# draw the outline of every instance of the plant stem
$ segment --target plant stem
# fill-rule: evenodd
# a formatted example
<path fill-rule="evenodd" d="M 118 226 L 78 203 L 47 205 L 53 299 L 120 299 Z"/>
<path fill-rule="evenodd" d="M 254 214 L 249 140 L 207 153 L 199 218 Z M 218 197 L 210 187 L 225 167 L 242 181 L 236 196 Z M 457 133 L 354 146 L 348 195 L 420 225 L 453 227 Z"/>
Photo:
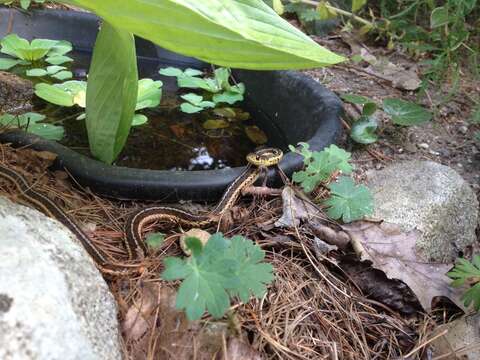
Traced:
<path fill-rule="evenodd" d="M 366 25 L 374 27 L 374 23 L 364 19 L 352 13 L 342 9 L 333 6 L 327 3 L 323 4 L 326 8 L 333 11 L 345 16 L 350 17 L 354 20 L 363 24 Z M 320 3 L 318 1 L 310 0 L 301 0 L 300 2 L 305 4 L 310 5 L 317 7 Z"/>

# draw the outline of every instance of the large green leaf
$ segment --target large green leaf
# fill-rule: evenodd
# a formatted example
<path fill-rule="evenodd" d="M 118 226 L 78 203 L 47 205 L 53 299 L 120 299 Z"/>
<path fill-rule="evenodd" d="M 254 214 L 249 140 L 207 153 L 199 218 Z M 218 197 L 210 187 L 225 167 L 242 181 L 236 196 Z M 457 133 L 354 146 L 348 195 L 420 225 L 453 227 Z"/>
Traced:
<path fill-rule="evenodd" d="M 137 97 L 138 79 L 134 41 L 132 34 L 124 30 L 116 28 L 105 21 L 97 37 L 88 79 L 86 102 L 86 109 L 87 117 L 86 121 L 91 154 L 107 163 L 112 163 L 123 147 L 126 141 L 134 114 Z"/>
<path fill-rule="evenodd" d="M 207 1 L 191 0 L 101 0 L 65 0 L 64 2 L 76 5 L 95 12 L 114 26 L 125 30 L 152 41 L 167 49 L 219 65 L 239 68 L 268 70 L 309 68 L 330 65 L 340 62 L 345 59 L 320 46 L 307 36 L 277 15 L 274 10 L 259 0 L 211 0 Z"/>
<path fill-rule="evenodd" d="M 398 125 L 408 126 L 419 125 L 428 121 L 432 119 L 432 113 L 423 107 L 417 104 L 403 100 L 394 98 L 383 99 L 383 110 L 392 117 L 392 122 Z"/>

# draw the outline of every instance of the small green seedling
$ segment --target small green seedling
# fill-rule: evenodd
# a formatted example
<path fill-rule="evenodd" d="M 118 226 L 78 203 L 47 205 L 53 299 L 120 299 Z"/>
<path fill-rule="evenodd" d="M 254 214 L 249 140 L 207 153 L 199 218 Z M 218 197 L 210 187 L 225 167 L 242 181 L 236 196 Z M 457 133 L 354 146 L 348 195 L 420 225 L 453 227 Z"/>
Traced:
<path fill-rule="evenodd" d="M 299 150 L 290 145 L 290 150 L 299 154 L 304 157 L 305 170 L 299 171 L 293 174 L 292 180 L 300 184 L 306 193 L 311 193 L 321 182 L 326 183 L 336 171 L 342 171 L 343 174 L 350 174 L 353 168 L 349 161 L 351 157 L 351 154 L 333 144 L 319 152 L 315 151 L 310 151 L 308 143 L 298 143 L 301 147 Z"/>
<path fill-rule="evenodd" d="M 179 257 L 167 257 L 164 261 L 165 269 L 161 275 L 162 279 L 169 281 L 176 280 L 183 280 L 177 293 L 176 302 L 177 309 L 184 309 L 189 320 L 199 319 L 206 311 L 216 318 L 222 317 L 228 309 L 232 298 L 239 297 L 242 302 L 248 302 L 252 295 L 260 299 L 266 292 L 267 286 L 274 278 L 272 265 L 264 262 L 265 252 L 257 245 L 242 236 L 235 236 L 230 239 L 225 238 L 220 232 L 211 236 L 204 247 L 198 238 L 186 238 L 186 244 L 193 254 L 185 260 Z"/>
<path fill-rule="evenodd" d="M 454 287 L 467 286 L 470 288 L 464 293 L 462 298 L 466 307 L 468 307 L 473 304 L 474 310 L 478 312 L 480 309 L 480 255 L 474 255 L 472 262 L 465 259 L 458 259 L 454 268 L 447 274 L 453 281 L 451 285 Z"/>
<path fill-rule="evenodd" d="M 376 133 L 378 126 L 377 120 L 374 115 L 377 110 L 377 106 L 374 101 L 366 97 L 353 94 L 344 94 L 340 96 L 344 101 L 349 103 L 362 106 L 362 111 L 360 116 L 353 121 L 350 133 L 350 137 L 356 142 L 362 144 L 368 144 L 376 142 L 379 139 Z M 408 126 L 420 125 L 432 119 L 432 114 L 420 105 L 400 99 L 390 98 L 383 100 L 382 107 L 383 111 L 391 117 L 392 121 L 395 125 Z"/>
<path fill-rule="evenodd" d="M 30 42 L 22 38 L 15 34 L 9 34 L 0 41 L 0 52 L 11 57 L 7 57 L 0 58 L 0 70 L 9 70 L 18 65 L 23 66 L 30 66 L 36 64 L 35 68 L 29 70 L 28 76 L 52 76 L 58 79 L 63 80 L 71 77 L 71 73 L 64 68 L 59 66 L 65 63 L 74 61 L 73 59 L 65 55 L 72 50 L 72 46 L 70 42 L 61 40 L 35 39 Z M 43 61 L 51 65 L 44 69 L 37 66 L 43 64 L 38 61 Z"/>
<path fill-rule="evenodd" d="M 343 174 L 350 174 L 354 167 L 349 163 L 351 154 L 340 148 L 335 145 L 331 145 L 320 152 L 310 150 L 308 144 L 304 143 L 299 143 L 301 149 L 296 149 L 290 145 L 290 150 L 304 156 L 304 161 L 305 169 L 294 173 L 292 177 L 293 181 L 299 183 L 306 193 L 311 193 L 317 186 L 322 185 L 326 187 L 330 190 L 330 197 L 322 203 L 328 207 L 327 212 L 330 217 L 336 220 L 341 219 L 346 223 L 363 218 L 364 216 L 369 215 L 373 212 L 373 198 L 368 188 L 363 185 L 356 185 L 351 178 L 344 176 L 340 177 L 337 182 L 328 184 L 334 174 L 340 172 Z"/>
<path fill-rule="evenodd" d="M 338 182 L 334 182 L 328 185 L 330 192 L 330 198 L 325 201 L 324 205 L 328 206 L 327 213 L 332 219 L 337 220 L 341 219 L 345 224 L 357 220 L 362 219 L 364 216 L 373 214 L 373 198 L 371 193 L 366 185 L 356 185 L 350 177 L 343 176 L 338 179 Z"/>
<path fill-rule="evenodd" d="M 61 140 L 64 135 L 64 127 L 42 122 L 46 119 L 46 116 L 36 113 L 30 112 L 21 115 L 17 115 L 5 114 L 0 117 L 0 124 L 5 127 L 12 128 L 17 128 L 24 129 L 28 132 L 45 138 L 49 140 Z"/>
<path fill-rule="evenodd" d="M 160 75 L 176 77 L 178 87 L 199 90 L 204 93 L 201 95 L 191 93 L 181 96 L 186 102 L 181 104 L 181 111 L 188 113 L 194 113 L 202 111 L 209 108 L 213 108 L 226 103 L 232 105 L 244 99 L 245 87 L 243 83 L 232 85 L 230 83 L 231 70 L 227 68 L 219 68 L 215 69 L 213 77 L 208 77 L 202 78 L 203 72 L 196 69 L 187 69 L 183 71 L 179 68 L 170 67 L 159 70 Z"/>

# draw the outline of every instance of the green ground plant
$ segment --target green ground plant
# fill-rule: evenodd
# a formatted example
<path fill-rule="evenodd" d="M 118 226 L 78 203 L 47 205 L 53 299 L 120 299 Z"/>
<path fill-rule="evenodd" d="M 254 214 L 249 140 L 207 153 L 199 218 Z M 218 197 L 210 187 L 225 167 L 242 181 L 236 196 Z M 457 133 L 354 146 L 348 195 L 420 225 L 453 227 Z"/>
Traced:
<path fill-rule="evenodd" d="M 229 308 L 232 298 L 238 298 L 244 303 L 248 302 L 251 296 L 261 298 L 265 293 L 268 285 L 274 278 L 272 265 L 264 262 L 265 252 L 257 245 L 242 236 L 235 236 L 230 239 L 226 238 L 219 232 L 210 237 L 204 247 L 199 239 L 192 237 L 186 239 L 186 244 L 192 255 L 185 259 L 178 257 L 167 257 L 164 261 L 165 269 L 161 275 L 162 279 L 169 281 L 178 280 L 183 280 L 178 290 L 176 298 L 176 307 L 180 310 L 185 310 L 188 320 L 198 320 L 206 311 L 215 318 L 221 318 Z"/>
<path fill-rule="evenodd" d="M 375 114 L 378 109 L 377 105 L 373 100 L 366 97 L 353 94 L 344 94 L 340 96 L 344 101 L 362 107 L 361 114 L 358 118 L 354 119 L 351 125 L 350 137 L 356 142 L 362 144 L 368 144 L 376 142 L 378 139 L 376 132 L 378 125 Z M 388 98 L 383 100 L 381 108 L 391 119 L 395 125 L 404 126 L 409 126 L 420 125 L 431 120 L 433 114 L 423 107 L 417 104 L 400 99 L 392 98 Z"/>
<path fill-rule="evenodd" d="M 451 286 L 456 287 L 466 286 L 468 287 L 463 296 L 464 304 L 466 308 L 472 305 L 475 311 L 480 311 L 480 255 L 474 255 L 471 262 L 465 259 L 458 258 L 455 267 L 447 274 L 453 281 Z"/>
<path fill-rule="evenodd" d="M 349 175 L 352 171 L 353 167 L 350 163 L 351 154 L 340 148 L 335 145 L 331 145 L 320 152 L 316 151 L 310 151 L 308 143 L 299 143 L 299 148 L 295 148 L 290 145 L 290 150 L 297 153 L 303 157 L 305 169 L 294 173 L 291 179 L 300 185 L 306 193 L 309 193 L 319 186 L 327 187 L 330 191 L 330 197 L 323 202 L 327 209 L 327 213 L 332 219 L 337 220 L 342 219 L 343 222 L 348 223 L 360 219 L 373 212 L 373 199 L 372 195 L 367 187 L 363 185 L 356 185 L 350 177 L 344 176 L 339 177 L 337 182 L 331 182 L 337 173 Z"/>
<path fill-rule="evenodd" d="M 479 22 L 480 8 L 478 0 L 355 0 L 351 1 L 281 0 L 264 0 L 279 13 L 296 17 L 307 31 L 315 33 L 316 29 L 323 27 L 313 26 L 316 21 L 339 19 L 343 20 L 343 30 L 354 32 L 361 35 L 369 34 L 374 40 L 385 40 L 388 47 L 392 48 L 397 45 L 404 48 L 422 61 L 424 79 L 437 82 L 444 79 L 446 75 L 459 72 L 461 66 L 467 62 L 463 59 L 469 58 L 471 71 L 478 76 L 480 45 L 478 39 L 480 35 L 480 26 Z"/>

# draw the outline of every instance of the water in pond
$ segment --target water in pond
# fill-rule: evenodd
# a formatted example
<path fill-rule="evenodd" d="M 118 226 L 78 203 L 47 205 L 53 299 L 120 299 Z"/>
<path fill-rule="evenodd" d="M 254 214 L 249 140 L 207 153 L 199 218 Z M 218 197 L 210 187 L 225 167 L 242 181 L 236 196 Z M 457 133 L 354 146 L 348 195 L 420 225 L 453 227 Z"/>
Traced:
<path fill-rule="evenodd" d="M 162 80 L 164 84 L 161 104 L 158 108 L 140 112 L 148 117 L 148 123 L 140 126 L 132 127 L 125 147 L 114 164 L 120 166 L 165 170 L 201 170 L 240 166 L 246 163 L 245 156 L 262 142 L 263 132 L 256 127 L 254 119 L 249 118 L 248 112 L 234 105 L 235 117 L 223 117 L 211 110 L 195 114 L 185 114 L 179 110 L 180 99 L 179 95 L 190 91 L 179 90 L 176 85 L 176 78 L 159 76 L 158 69 L 172 65 L 151 62 L 143 64 L 139 60 L 140 78 L 149 77 Z M 60 110 L 47 104 L 39 104 L 36 110 L 45 114 L 55 123 L 61 122 L 65 128 L 65 138 L 60 142 L 79 152 L 90 156 L 84 120 L 75 120 L 76 115 L 84 109 L 63 108 Z M 88 64 L 88 57 L 77 53 L 74 72 L 80 80 L 87 72 L 86 67 L 80 64 Z M 213 128 L 205 123 L 210 120 L 221 120 L 222 128 Z"/>

